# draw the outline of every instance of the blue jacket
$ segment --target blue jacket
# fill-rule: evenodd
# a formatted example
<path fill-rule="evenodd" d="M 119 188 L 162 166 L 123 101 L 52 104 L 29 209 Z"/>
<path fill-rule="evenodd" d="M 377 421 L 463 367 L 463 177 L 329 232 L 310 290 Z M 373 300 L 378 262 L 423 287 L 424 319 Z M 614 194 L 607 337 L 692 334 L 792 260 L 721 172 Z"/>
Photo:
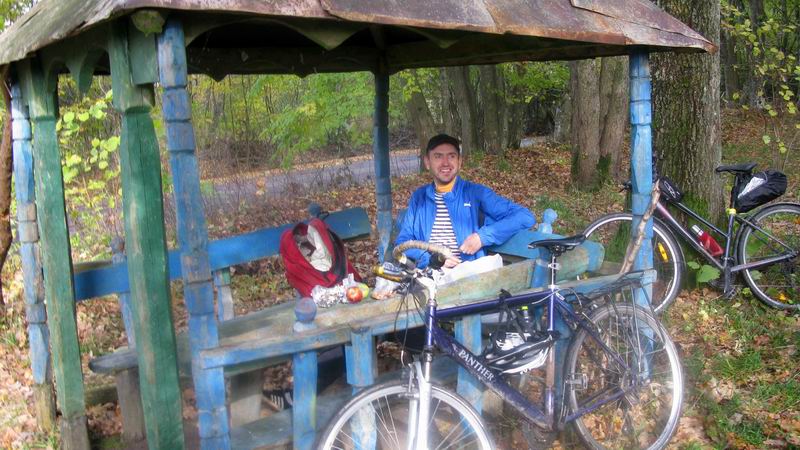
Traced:
<path fill-rule="evenodd" d="M 457 177 L 452 191 L 443 195 L 444 200 L 451 218 L 456 240 L 459 245 L 472 233 L 477 232 L 484 247 L 503 243 L 520 230 L 530 228 L 536 224 L 535 216 L 527 209 L 497 194 L 489 188 L 480 184 L 469 182 Z M 411 240 L 429 241 L 435 215 L 435 185 L 431 183 L 417 189 L 411 196 L 408 208 L 402 221 L 395 245 Z M 416 260 L 419 267 L 427 266 L 430 255 L 416 249 L 406 250 L 406 255 Z M 484 248 L 472 255 L 461 254 L 461 261 L 473 260 L 486 255 Z"/>

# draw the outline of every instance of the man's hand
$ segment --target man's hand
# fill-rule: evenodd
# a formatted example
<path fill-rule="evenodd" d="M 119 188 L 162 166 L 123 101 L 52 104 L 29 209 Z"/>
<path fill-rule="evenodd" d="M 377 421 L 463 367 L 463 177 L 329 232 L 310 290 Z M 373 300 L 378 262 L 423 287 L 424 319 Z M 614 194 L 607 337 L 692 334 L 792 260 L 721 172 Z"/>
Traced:
<path fill-rule="evenodd" d="M 447 258 L 444 264 L 445 269 L 446 268 L 452 268 L 461 263 L 461 260 L 457 257 L 454 256 Z"/>
<path fill-rule="evenodd" d="M 477 233 L 472 233 L 462 244 L 459 249 L 462 253 L 470 255 L 474 254 L 482 248 L 482 243 L 480 237 Z"/>

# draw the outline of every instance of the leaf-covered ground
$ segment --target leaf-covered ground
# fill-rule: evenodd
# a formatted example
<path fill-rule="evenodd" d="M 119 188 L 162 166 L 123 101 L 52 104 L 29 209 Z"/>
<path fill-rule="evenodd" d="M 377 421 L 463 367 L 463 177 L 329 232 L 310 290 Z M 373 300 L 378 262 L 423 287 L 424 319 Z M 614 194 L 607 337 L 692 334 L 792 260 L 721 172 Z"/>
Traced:
<path fill-rule="evenodd" d="M 800 448 L 800 371 L 797 348 L 800 343 L 800 317 L 766 308 L 752 298 L 740 296 L 732 300 L 721 299 L 717 292 L 706 288 L 683 292 L 664 319 L 680 349 L 687 377 L 684 415 L 672 448 Z M 544 208 L 553 208 L 560 214 L 553 230 L 564 234 L 579 230 L 592 219 L 623 208 L 624 198 L 612 184 L 594 193 L 584 193 L 569 188 L 569 151 L 555 145 L 540 145 L 500 155 L 469 159 L 463 176 L 486 185 L 533 210 L 539 218 Z M 51 448 L 57 446 L 57 436 L 37 432 L 32 410 L 31 377 L 21 291 L 22 280 L 19 271 L 7 270 L 2 274 L 10 302 L 0 325 L 0 448 Z M 372 186 L 344 185 L 318 193 L 294 190 L 292 199 L 271 198 L 257 191 L 256 197 L 223 212 L 209 211 L 209 228 L 212 239 L 303 219 L 309 202 L 316 201 L 329 211 L 361 205 L 375 218 L 375 198 Z M 121 448 L 119 411 L 115 404 L 101 400 L 114 380 L 92 374 L 86 365 L 90 359 L 124 344 L 125 339 L 116 299 L 110 298 L 81 303 L 76 312 L 87 388 L 100 389 L 100 404 L 90 407 L 88 413 L 90 432 L 98 448 Z M 233 285 L 237 316 L 292 297 L 279 258 L 271 258 L 234 269 Z M 765 168 L 770 158 L 761 147 L 759 131 L 745 115 L 728 113 L 724 122 L 725 162 L 760 161 Z M 348 244 L 351 259 L 363 274 L 376 262 L 375 239 Z M 412 190 L 428 180 L 424 174 L 393 179 L 393 202 L 395 210 L 403 208 Z M 503 448 L 525 448 L 520 435 L 514 432 L 514 419 L 501 418 L 493 426 Z M 187 318 L 179 282 L 173 285 L 174 321 L 179 330 L 185 329 Z M 265 388 L 286 387 L 291 381 L 286 367 L 270 370 Z M 787 170 L 790 180 L 789 199 L 798 200 L 798 158 L 793 157 Z M 185 418 L 191 420 L 194 415 L 192 392 L 184 391 Z"/>

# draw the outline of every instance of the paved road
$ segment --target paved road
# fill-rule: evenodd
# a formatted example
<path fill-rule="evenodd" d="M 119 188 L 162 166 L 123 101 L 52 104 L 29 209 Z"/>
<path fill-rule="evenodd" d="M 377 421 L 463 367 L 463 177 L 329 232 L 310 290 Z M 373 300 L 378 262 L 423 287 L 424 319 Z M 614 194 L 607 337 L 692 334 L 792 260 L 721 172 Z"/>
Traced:
<path fill-rule="evenodd" d="M 205 191 L 204 196 L 207 202 L 218 203 L 216 202 L 238 204 L 256 197 L 257 192 L 269 196 L 277 196 L 309 190 L 323 191 L 335 187 L 344 187 L 367 183 L 374 183 L 375 173 L 373 160 L 370 158 L 351 161 L 336 161 L 329 165 L 307 169 L 290 170 L 285 172 L 234 178 L 213 182 L 213 192 Z M 419 170 L 418 156 L 412 152 L 398 152 L 392 154 L 390 168 L 392 176 L 412 174 Z"/>

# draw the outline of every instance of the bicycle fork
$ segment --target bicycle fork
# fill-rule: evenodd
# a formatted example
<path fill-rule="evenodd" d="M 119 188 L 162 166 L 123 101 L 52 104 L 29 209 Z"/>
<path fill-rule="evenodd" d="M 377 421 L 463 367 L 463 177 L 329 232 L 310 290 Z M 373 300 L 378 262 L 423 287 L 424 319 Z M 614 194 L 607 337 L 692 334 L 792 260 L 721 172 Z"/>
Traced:
<path fill-rule="evenodd" d="M 413 380 L 415 377 L 418 390 L 418 396 L 410 392 L 408 432 L 407 450 L 428 450 L 428 426 L 430 418 L 431 388 L 431 384 L 429 380 L 430 374 L 430 361 L 415 361 L 413 364 L 413 369 L 410 375 L 411 379 L 409 383 L 410 390 L 414 385 Z"/>

